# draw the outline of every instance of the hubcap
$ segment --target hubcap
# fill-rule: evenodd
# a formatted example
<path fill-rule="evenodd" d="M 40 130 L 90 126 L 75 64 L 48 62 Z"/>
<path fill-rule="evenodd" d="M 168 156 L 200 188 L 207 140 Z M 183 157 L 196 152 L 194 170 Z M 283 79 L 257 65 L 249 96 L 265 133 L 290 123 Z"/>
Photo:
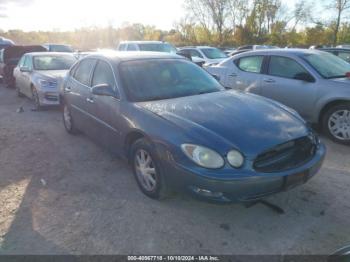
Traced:
<path fill-rule="evenodd" d="M 336 138 L 340 140 L 350 140 L 350 110 L 341 110 L 334 112 L 329 119 L 328 124 L 329 129 L 332 135 Z"/>
<path fill-rule="evenodd" d="M 71 122 L 71 116 L 68 108 L 65 104 L 64 109 L 63 115 L 64 119 L 65 125 L 68 130 L 70 130 L 72 125 Z"/>
<path fill-rule="evenodd" d="M 154 191 L 157 185 L 156 174 L 156 170 L 152 159 L 149 153 L 144 150 L 138 150 L 135 156 L 135 160 L 134 161 L 137 177 L 143 188 L 148 191 Z"/>
<path fill-rule="evenodd" d="M 37 93 L 34 89 L 33 94 L 34 102 L 37 108 L 40 106 L 39 98 Z"/>

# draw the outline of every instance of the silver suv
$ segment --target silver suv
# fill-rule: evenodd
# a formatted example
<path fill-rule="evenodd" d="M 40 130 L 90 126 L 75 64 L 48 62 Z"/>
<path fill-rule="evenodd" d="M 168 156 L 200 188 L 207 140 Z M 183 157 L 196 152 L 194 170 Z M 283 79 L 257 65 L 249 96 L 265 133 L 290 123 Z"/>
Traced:
<path fill-rule="evenodd" d="M 350 64 L 331 54 L 316 50 L 290 49 L 275 49 L 277 50 L 252 51 L 236 55 L 218 65 L 206 69 L 213 75 L 227 88 L 234 88 L 264 96 L 282 103 L 283 104 L 294 109 L 310 123 L 319 123 L 327 134 L 334 140 L 346 144 L 350 144 Z"/>

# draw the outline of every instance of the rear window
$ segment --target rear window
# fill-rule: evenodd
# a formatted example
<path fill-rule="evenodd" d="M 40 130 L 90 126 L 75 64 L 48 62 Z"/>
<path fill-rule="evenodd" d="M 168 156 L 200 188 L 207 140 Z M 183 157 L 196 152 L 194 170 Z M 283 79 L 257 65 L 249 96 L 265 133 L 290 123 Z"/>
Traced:
<path fill-rule="evenodd" d="M 239 59 L 237 65 L 242 71 L 256 73 L 260 73 L 261 71 L 264 57 L 262 56 L 251 56 L 247 57 L 243 57 Z"/>
<path fill-rule="evenodd" d="M 207 58 L 212 59 L 217 59 L 226 58 L 228 57 L 225 53 L 220 50 L 216 48 L 201 48 L 200 50 L 202 51 Z"/>
<path fill-rule="evenodd" d="M 165 43 L 142 43 L 138 44 L 140 51 L 147 51 L 160 52 L 171 53 L 175 53 L 177 52 L 176 47 L 175 49 L 172 45 Z"/>

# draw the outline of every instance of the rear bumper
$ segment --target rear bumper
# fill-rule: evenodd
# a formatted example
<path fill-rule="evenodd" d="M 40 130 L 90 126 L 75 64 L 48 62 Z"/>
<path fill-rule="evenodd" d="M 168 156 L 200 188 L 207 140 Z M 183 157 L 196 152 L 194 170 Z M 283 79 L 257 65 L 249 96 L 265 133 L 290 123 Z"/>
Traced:
<path fill-rule="evenodd" d="M 324 160 L 326 149 L 324 145 L 320 144 L 314 157 L 308 162 L 302 166 L 297 168 L 279 173 L 272 173 L 264 174 L 255 172 L 248 176 L 241 176 L 237 175 L 238 179 L 212 179 L 208 177 L 203 177 L 203 175 L 188 170 L 174 163 L 167 167 L 166 177 L 170 184 L 191 193 L 194 196 L 205 200 L 224 203 L 239 202 L 246 202 L 253 201 L 280 192 L 289 190 L 305 183 L 313 177 L 320 169 Z"/>

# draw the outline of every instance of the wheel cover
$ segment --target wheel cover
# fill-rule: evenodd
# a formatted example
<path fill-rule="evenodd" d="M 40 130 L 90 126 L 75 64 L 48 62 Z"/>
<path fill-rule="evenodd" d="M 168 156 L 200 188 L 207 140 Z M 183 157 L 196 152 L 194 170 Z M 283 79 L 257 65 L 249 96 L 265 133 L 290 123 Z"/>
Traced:
<path fill-rule="evenodd" d="M 147 151 L 143 150 L 138 150 L 135 156 L 134 162 L 137 178 L 144 189 L 150 192 L 154 191 L 155 190 L 157 186 L 157 182 L 156 169 L 152 159 L 150 155 Z"/>
<path fill-rule="evenodd" d="M 65 104 L 64 109 L 63 116 L 65 125 L 68 130 L 71 130 L 72 126 L 72 121 L 71 123 L 72 118 L 71 117 L 70 112 L 67 106 Z"/>
<path fill-rule="evenodd" d="M 37 108 L 40 107 L 40 103 L 38 95 L 36 91 L 37 90 L 33 90 L 33 94 L 34 102 Z"/>
<path fill-rule="evenodd" d="M 338 110 L 331 115 L 328 122 L 328 127 L 331 134 L 336 138 L 340 140 L 350 140 L 350 110 Z"/>

